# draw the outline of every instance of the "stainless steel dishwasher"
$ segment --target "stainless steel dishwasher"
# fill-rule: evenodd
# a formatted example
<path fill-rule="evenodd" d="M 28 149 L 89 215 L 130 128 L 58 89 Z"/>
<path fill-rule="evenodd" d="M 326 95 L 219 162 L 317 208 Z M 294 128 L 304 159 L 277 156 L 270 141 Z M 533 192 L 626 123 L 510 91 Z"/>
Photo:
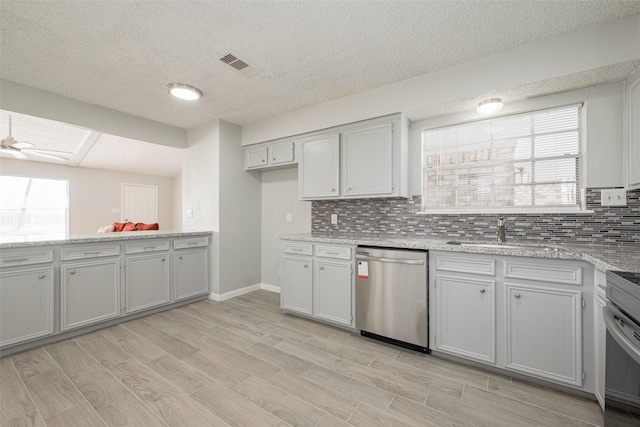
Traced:
<path fill-rule="evenodd" d="M 428 317 L 427 256 L 427 252 L 365 247 L 358 247 L 356 251 L 357 273 L 355 296 L 356 302 L 356 328 L 361 330 L 362 336 L 367 336 L 428 353 Z"/>

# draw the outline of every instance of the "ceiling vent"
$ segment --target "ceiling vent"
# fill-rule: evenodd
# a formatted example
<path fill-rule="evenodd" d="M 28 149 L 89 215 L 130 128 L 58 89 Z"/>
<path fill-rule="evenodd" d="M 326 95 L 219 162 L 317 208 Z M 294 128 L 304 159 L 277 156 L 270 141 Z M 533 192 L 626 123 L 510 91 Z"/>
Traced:
<path fill-rule="evenodd" d="M 253 65 L 236 53 L 229 50 L 224 52 L 217 56 L 218 60 L 232 68 L 232 69 L 246 77 L 250 77 L 255 76 L 262 73 L 262 70 L 257 67 Z"/>

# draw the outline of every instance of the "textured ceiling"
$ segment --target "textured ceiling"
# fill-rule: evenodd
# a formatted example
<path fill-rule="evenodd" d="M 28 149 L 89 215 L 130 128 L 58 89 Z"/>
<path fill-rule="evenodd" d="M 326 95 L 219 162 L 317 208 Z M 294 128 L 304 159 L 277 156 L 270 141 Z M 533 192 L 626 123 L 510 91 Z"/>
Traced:
<path fill-rule="evenodd" d="M 4 1 L 0 2 L 1 50 L 0 76 L 4 79 L 183 128 L 190 128 L 218 118 L 238 124 L 244 124 L 512 49 L 592 25 L 640 12 L 640 1 L 546 1 L 536 0 L 506 1 L 112 1 Z M 246 78 L 216 60 L 216 55 L 228 49 L 234 50 L 265 72 L 257 77 Z M 183 82 L 198 86 L 205 94 L 198 104 L 175 100 L 166 95 L 165 87 L 168 82 Z M 584 80 L 570 81 L 572 86 L 583 86 L 602 77 L 584 76 Z M 562 88 L 555 83 L 547 82 L 548 87 Z"/>

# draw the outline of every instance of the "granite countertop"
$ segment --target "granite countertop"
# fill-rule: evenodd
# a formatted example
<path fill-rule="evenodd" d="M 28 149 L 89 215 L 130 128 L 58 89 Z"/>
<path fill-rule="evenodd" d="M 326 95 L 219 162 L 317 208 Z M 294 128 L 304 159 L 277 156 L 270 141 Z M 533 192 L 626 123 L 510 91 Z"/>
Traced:
<path fill-rule="evenodd" d="M 280 236 L 281 239 L 313 242 L 347 244 L 366 246 L 375 246 L 410 249 L 459 252 L 485 254 L 579 260 L 583 260 L 592 263 L 595 267 L 603 270 L 640 271 L 640 249 L 608 246 L 570 245 L 546 245 L 542 243 L 506 243 L 500 246 L 494 242 L 462 242 L 467 243 L 496 245 L 491 247 L 475 246 L 465 246 L 457 244 L 447 244 L 452 239 L 426 239 L 397 236 L 375 236 L 331 233 L 324 234 L 306 233 Z"/>
<path fill-rule="evenodd" d="M 52 236 L 15 236 L 0 238 L 0 249 L 16 248 L 21 247 L 33 247 L 49 245 L 68 244 L 93 243 L 128 240 L 155 238 L 164 238 L 185 237 L 203 235 L 211 235 L 213 231 L 164 230 L 160 231 L 144 231 L 122 232 L 87 234 L 68 235 Z"/>

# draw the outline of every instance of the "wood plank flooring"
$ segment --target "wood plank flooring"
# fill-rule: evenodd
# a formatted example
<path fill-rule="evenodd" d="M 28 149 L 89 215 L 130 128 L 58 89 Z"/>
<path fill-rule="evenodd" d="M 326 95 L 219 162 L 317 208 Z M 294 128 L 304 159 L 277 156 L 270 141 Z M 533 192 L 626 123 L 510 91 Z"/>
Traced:
<path fill-rule="evenodd" d="M 279 294 L 257 291 L 223 302 L 206 300 L 0 359 L 0 423 L 1 427 L 20 426 L 163 426 L 297 426 L 320 427 L 349 426 L 590 426 L 603 424 L 602 414 L 596 402 L 489 372 L 366 339 L 350 332 L 283 313 L 279 307 Z"/>

